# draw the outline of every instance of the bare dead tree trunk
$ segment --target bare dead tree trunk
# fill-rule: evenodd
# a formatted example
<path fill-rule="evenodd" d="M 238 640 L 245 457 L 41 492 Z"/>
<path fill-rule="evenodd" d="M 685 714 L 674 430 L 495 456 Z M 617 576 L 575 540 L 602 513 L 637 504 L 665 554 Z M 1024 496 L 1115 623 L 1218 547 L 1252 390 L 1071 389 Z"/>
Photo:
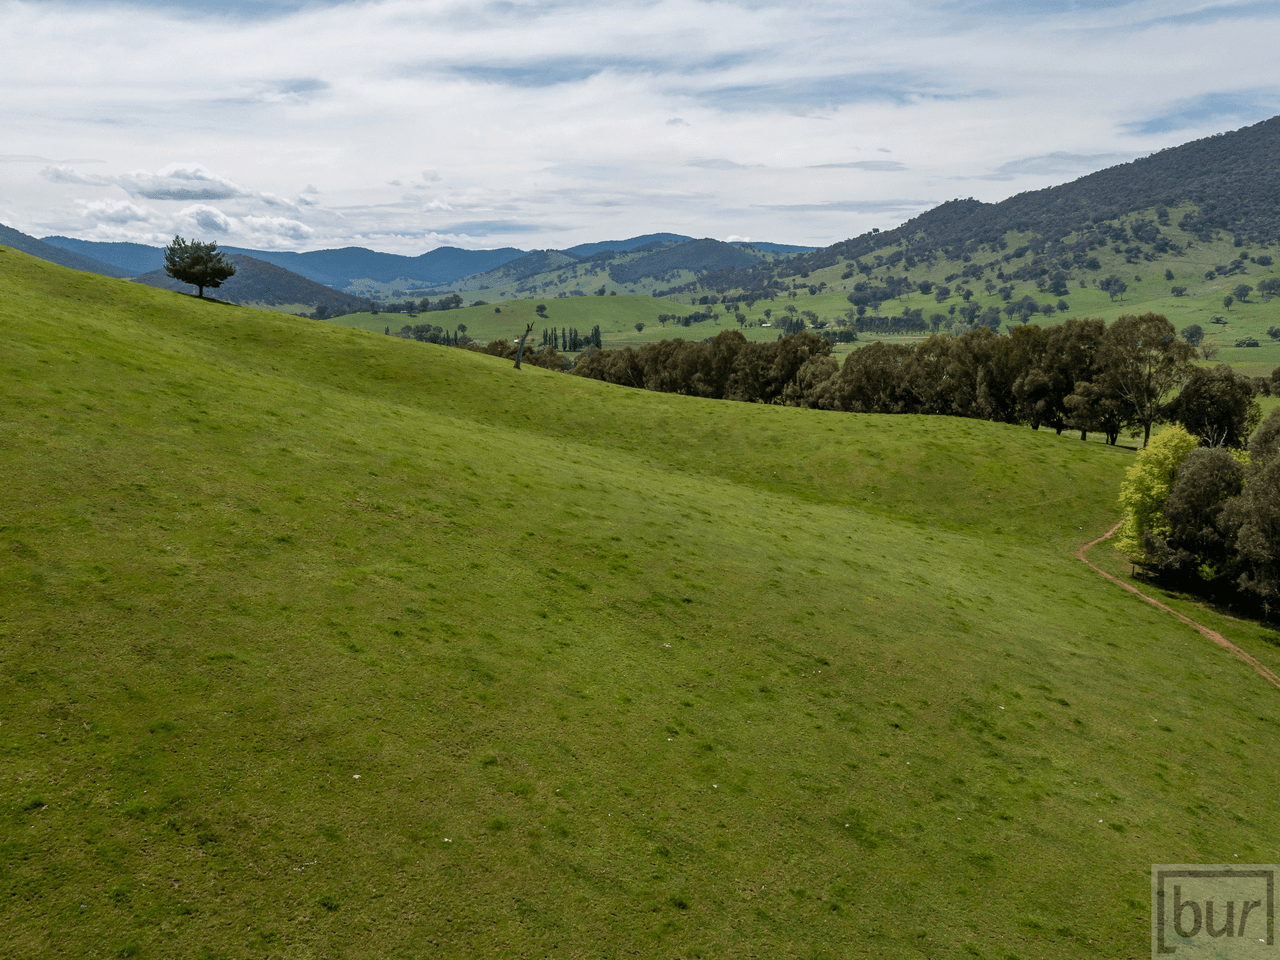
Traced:
<path fill-rule="evenodd" d="M 534 323 L 529 323 L 523 336 L 519 338 L 517 354 L 514 365 L 515 369 L 521 369 L 521 363 L 523 351 L 526 339 L 532 331 L 534 327 Z"/>

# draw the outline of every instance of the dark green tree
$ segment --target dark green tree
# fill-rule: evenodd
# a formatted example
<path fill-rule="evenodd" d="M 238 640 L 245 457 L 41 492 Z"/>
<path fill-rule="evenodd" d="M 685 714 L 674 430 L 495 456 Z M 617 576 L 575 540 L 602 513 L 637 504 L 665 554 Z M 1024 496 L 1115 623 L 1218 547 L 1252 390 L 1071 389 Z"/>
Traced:
<path fill-rule="evenodd" d="M 1204 337 L 1204 332 L 1202 327 L 1198 324 L 1192 324 L 1182 329 L 1182 335 L 1185 341 L 1195 347 L 1199 346 Z"/>
<path fill-rule="evenodd" d="M 1248 448 L 1251 461 L 1255 464 L 1264 467 L 1275 461 L 1280 461 L 1280 407 L 1269 415 L 1249 441 Z M 1277 380 L 1276 374 L 1280 373 L 1280 367 L 1273 371 L 1273 383 Z"/>
<path fill-rule="evenodd" d="M 1129 421 L 1144 428 L 1144 448 L 1149 440 L 1152 425 L 1164 419 L 1163 399 L 1186 379 L 1196 350 L 1177 336 L 1172 324 L 1162 315 L 1148 313 L 1140 316 L 1123 314 L 1106 330 L 1099 352 L 1100 379 L 1108 392 L 1122 398 L 1129 406 Z"/>
<path fill-rule="evenodd" d="M 1181 424 L 1206 447 L 1242 448 L 1262 419 L 1252 384 L 1247 378 L 1235 375 L 1228 365 L 1219 365 L 1211 370 L 1201 367 L 1192 369 L 1181 392 L 1168 406 L 1166 416 L 1170 420 Z"/>
<path fill-rule="evenodd" d="M 1164 509 L 1166 524 L 1164 536 L 1149 534 L 1144 538 L 1147 562 L 1164 569 L 1195 571 L 1205 580 L 1215 580 L 1232 569 L 1235 557 L 1234 542 L 1237 532 L 1224 512 L 1229 501 L 1241 493 L 1246 477 L 1246 467 L 1223 447 L 1194 449 L 1176 469 L 1174 482 Z"/>
<path fill-rule="evenodd" d="M 1089 432 L 1102 432 L 1109 445 L 1116 445 L 1120 431 L 1129 423 L 1129 405 L 1108 384 L 1091 381 L 1078 382 L 1072 394 L 1065 398 L 1065 406 L 1068 412 L 1066 425 L 1081 431 L 1081 440 L 1086 440 Z"/>
<path fill-rule="evenodd" d="M 1261 600 L 1268 615 L 1280 592 L 1280 459 L 1273 459 L 1249 478 L 1242 493 L 1227 503 L 1221 521 L 1228 531 L 1235 531 L 1236 562 L 1238 566 L 1237 585 L 1244 591 L 1255 595 Z"/>
<path fill-rule="evenodd" d="M 1127 283 L 1118 276 L 1113 274 L 1109 276 L 1099 283 L 1099 288 L 1108 293 L 1111 300 L 1114 301 L 1118 295 L 1122 297 L 1127 290 Z"/>
<path fill-rule="evenodd" d="M 199 291 L 198 296 L 202 299 L 204 287 L 217 288 L 227 279 L 235 274 L 236 268 L 217 251 L 215 242 L 187 241 L 175 234 L 174 240 L 165 249 L 165 272 L 174 279 L 197 286 Z"/>

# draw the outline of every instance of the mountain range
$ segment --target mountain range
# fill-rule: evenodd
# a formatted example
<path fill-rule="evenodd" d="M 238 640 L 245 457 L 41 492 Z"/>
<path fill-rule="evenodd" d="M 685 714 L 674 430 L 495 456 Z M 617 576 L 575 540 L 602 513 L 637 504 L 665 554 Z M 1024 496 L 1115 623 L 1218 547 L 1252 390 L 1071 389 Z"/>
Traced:
<path fill-rule="evenodd" d="M 491 273 L 515 262 L 520 263 L 500 275 L 507 279 L 521 279 L 560 265 L 578 262 L 604 254 L 624 254 L 655 245 L 676 245 L 691 242 L 694 238 L 672 233 L 657 233 L 621 240 L 584 243 L 564 250 L 527 251 L 510 247 L 487 250 L 466 250 L 454 247 L 440 247 L 415 257 L 383 253 L 359 247 L 303 252 L 266 251 L 230 246 L 219 247 L 225 253 L 251 257 L 281 267 L 315 282 L 342 291 L 361 281 L 439 288 L 470 278 Z M 79 269 L 89 269 L 84 259 L 111 268 L 107 275 L 136 277 L 163 268 L 163 247 L 135 243 L 90 241 L 55 235 L 36 242 L 83 258 Z M 735 247 L 751 247 L 767 253 L 795 253 L 808 251 L 814 248 L 770 243 L 750 244 L 740 241 Z M 42 253 L 14 243 L 10 244 L 40 257 Z M 460 289 L 477 289 L 490 283 L 472 283 Z M 70 266 L 75 264 L 49 256 L 42 257 Z M 757 258 L 746 255 L 744 263 L 752 263 Z"/>
<path fill-rule="evenodd" d="M 609 286 L 611 291 L 690 298 L 708 294 L 767 295 L 770 290 L 842 290 L 861 275 L 896 270 L 909 276 L 895 278 L 899 287 L 937 269 L 943 283 L 984 281 L 1033 285 L 1042 294 L 1047 287 L 1095 282 L 1099 263 L 1136 264 L 1183 256 L 1192 244 L 1261 245 L 1280 240 L 1280 116 L 1247 127 L 1184 144 L 1053 187 L 1022 193 L 995 204 L 960 198 L 942 204 L 891 230 L 870 232 L 818 249 L 767 243 L 725 242 L 667 233 L 582 244 L 563 250 L 464 250 L 446 246 L 415 257 L 381 253 L 358 247 L 297 253 L 224 247 L 226 253 L 270 264 L 328 288 L 386 300 L 446 291 L 482 291 L 485 298 L 576 296 Z M 60 264 L 111 276 L 138 277 L 161 268 L 163 248 L 131 243 L 103 243 L 50 235 L 41 241 L 0 225 L 0 242 Z M 304 302 L 282 292 L 256 298 L 265 303 Z M 293 290 L 303 289 L 282 274 L 270 274 Z M 255 267 L 255 283 L 268 275 Z"/>

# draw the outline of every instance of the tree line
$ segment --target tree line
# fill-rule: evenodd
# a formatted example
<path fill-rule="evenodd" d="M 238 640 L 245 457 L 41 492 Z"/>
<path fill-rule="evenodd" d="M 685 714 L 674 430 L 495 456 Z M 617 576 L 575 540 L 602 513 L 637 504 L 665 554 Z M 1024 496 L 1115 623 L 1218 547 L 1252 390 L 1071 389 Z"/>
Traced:
<path fill-rule="evenodd" d="M 1116 544 L 1132 560 L 1170 585 L 1213 595 L 1219 600 L 1252 602 L 1268 619 L 1275 609 L 1280 591 L 1280 410 L 1273 412 L 1248 442 L 1247 449 L 1203 445 L 1203 439 L 1176 425 L 1160 434 L 1141 452 L 1127 475 L 1120 497 L 1126 515 Z"/>
<path fill-rule="evenodd" d="M 427 298 L 417 301 L 411 299 L 400 302 L 390 302 L 380 306 L 375 301 L 372 311 L 375 315 L 380 312 L 393 313 L 403 313 L 411 316 L 434 311 L 444 311 L 462 308 L 464 304 L 463 298 L 456 293 L 433 302 Z M 473 306 L 481 303 L 477 301 Z"/>
<path fill-rule="evenodd" d="M 541 346 L 555 348 L 567 352 L 575 352 L 592 347 L 599 349 L 602 344 L 601 333 L 599 325 L 595 325 L 589 333 L 583 334 L 573 327 L 561 328 L 557 331 L 555 327 L 544 328 L 542 332 Z"/>
<path fill-rule="evenodd" d="M 1269 382 L 1240 377 L 1223 365 L 1213 369 L 1194 366 L 1198 353 L 1161 314 L 1123 315 L 1108 327 L 1101 319 L 1069 319 L 1057 327 L 1018 326 L 1005 335 L 979 326 L 958 336 L 937 333 L 913 345 L 876 342 L 850 353 L 841 365 L 831 354 L 831 341 L 806 329 L 771 343 L 750 343 L 738 330 L 725 331 L 705 341 L 666 340 L 637 347 L 597 351 L 575 364 L 574 374 L 634 387 L 718 399 L 771 403 L 859 413 L 908 413 L 959 416 L 1062 430 L 1102 433 L 1112 445 L 1125 430 L 1140 430 L 1146 445 L 1154 425 L 1175 420 L 1210 446 L 1243 444 L 1257 409 L 1255 393 L 1270 390 Z"/>

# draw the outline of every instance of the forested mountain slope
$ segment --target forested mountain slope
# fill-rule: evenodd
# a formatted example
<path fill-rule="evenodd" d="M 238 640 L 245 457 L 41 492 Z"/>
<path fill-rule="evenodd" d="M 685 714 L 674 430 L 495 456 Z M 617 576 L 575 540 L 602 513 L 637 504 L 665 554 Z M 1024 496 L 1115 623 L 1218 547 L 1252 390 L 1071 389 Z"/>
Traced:
<path fill-rule="evenodd" d="M 1070 183 L 1018 195 L 991 205 L 971 199 L 949 201 L 891 230 L 864 234 L 776 265 L 762 265 L 750 271 L 715 278 L 716 289 L 762 289 L 770 280 L 807 273 L 846 261 L 858 261 L 898 246 L 897 261 L 909 267 L 918 261 L 951 260 L 967 263 L 1002 249 L 1007 234 L 1020 233 L 1033 256 L 1026 266 L 1036 268 L 1063 257 L 1084 257 L 1101 243 L 1130 242 L 1129 235 L 1113 237 L 1117 220 L 1135 212 L 1153 210 L 1155 216 L 1131 236 L 1160 251 L 1170 249 L 1168 240 L 1161 244 L 1162 228 L 1171 224 L 1167 211 L 1183 206 L 1176 226 L 1205 243 L 1220 231 L 1251 245 L 1280 240 L 1280 116 L 1251 126 L 1186 144 L 1080 178 Z"/>

